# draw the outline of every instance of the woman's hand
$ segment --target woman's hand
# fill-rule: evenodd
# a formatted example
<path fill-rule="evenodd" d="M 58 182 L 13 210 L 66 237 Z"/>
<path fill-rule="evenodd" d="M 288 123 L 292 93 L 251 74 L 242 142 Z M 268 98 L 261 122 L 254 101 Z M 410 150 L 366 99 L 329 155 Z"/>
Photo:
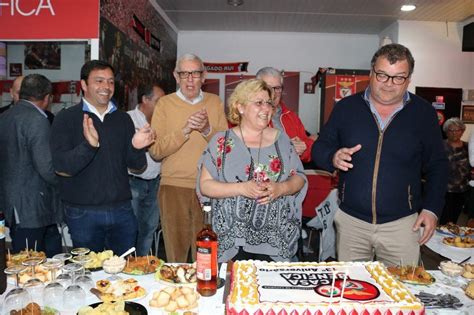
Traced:
<path fill-rule="evenodd" d="M 258 183 L 252 180 L 249 181 L 240 183 L 241 189 L 240 191 L 240 195 L 244 196 L 251 199 L 259 199 L 263 197 L 266 192 L 266 188 L 264 184 L 262 183 Z"/>
<path fill-rule="evenodd" d="M 266 204 L 271 202 L 284 195 L 285 195 L 285 184 L 283 183 L 271 182 L 266 182 L 261 184 L 261 185 L 265 187 L 265 189 L 264 193 L 260 199 L 258 200 L 259 204 Z"/>

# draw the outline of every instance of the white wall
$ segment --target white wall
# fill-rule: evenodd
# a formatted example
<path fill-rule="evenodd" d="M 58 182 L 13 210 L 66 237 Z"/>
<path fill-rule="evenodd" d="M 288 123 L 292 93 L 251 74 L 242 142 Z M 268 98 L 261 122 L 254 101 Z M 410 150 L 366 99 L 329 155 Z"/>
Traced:
<path fill-rule="evenodd" d="M 23 75 L 27 75 L 33 73 L 39 73 L 46 76 L 50 81 L 55 82 L 59 81 L 80 80 L 80 70 L 85 61 L 85 46 L 86 42 L 61 42 L 61 70 L 36 69 L 32 70 L 26 70 L 23 65 Z M 24 51 L 25 47 L 23 42 L 9 42 L 7 45 L 7 60 L 8 64 L 13 63 L 24 63 Z M 7 79 L 13 79 L 15 78 L 9 77 Z"/>
<path fill-rule="evenodd" d="M 369 69 L 371 57 L 378 47 L 380 38 L 376 35 L 304 33 L 250 32 L 242 32 L 180 31 L 178 35 L 178 56 L 188 52 L 195 53 L 207 62 L 228 62 L 249 61 L 248 74 L 255 74 L 261 67 L 271 66 L 288 71 L 300 71 L 300 94 L 299 115 L 307 130 L 313 133 L 319 131 L 320 95 L 318 86 L 315 94 L 304 94 L 304 82 L 310 82 L 310 78 L 314 75 L 319 67 L 326 67 L 350 69 Z M 210 74 L 208 78 L 220 78 L 220 95 L 224 98 L 224 74 Z"/>
<path fill-rule="evenodd" d="M 457 23 L 431 22 L 398 21 L 399 27 L 399 34 L 398 43 L 405 45 L 411 50 L 415 60 L 415 70 L 412 79 L 410 90 L 413 92 L 416 86 L 425 87 L 440 87 L 453 88 L 474 89 L 474 52 L 462 52 L 462 28 L 463 24 Z"/>

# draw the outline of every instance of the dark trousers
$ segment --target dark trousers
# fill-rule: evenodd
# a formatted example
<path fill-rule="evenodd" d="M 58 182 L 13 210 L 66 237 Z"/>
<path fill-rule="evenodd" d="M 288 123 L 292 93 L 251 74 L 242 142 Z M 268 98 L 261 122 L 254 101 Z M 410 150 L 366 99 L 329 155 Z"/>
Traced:
<path fill-rule="evenodd" d="M 27 241 L 29 249 L 35 249 L 35 243 L 36 245 L 36 250 L 45 252 L 47 257 L 51 257 L 59 253 L 62 253 L 62 241 L 56 224 L 38 228 L 21 228 L 17 225 L 10 228 L 10 235 L 12 239 L 12 250 L 14 254 L 26 249 Z"/>
<path fill-rule="evenodd" d="M 453 192 L 447 192 L 445 196 L 445 205 L 439 222 L 442 226 L 450 222 L 456 224 L 460 214 L 464 206 L 466 198 L 466 192 L 457 193 Z"/>

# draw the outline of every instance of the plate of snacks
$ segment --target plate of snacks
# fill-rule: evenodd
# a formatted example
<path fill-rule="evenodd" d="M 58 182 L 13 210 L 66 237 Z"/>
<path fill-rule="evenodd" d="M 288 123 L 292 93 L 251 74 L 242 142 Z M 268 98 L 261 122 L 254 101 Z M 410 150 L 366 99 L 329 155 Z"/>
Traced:
<path fill-rule="evenodd" d="M 183 286 L 195 286 L 197 281 L 196 276 L 196 264 L 187 264 L 183 263 L 181 264 L 175 263 L 171 264 L 169 263 L 165 263 L 155 272 L 155 279 L 160 282 L 168 285 Z"/>
<path fill-rule="evenodd" d="M 474 299 L 474 280 L 471 280 L 466 287 L 464 291 L 466 295 L 472 299 Z"/>
<path fill-rule="evenodd" d="M 50 307 L 46 307 L 42 308 L 36 303 L 34 302 L 30 302 L 32 303 L 27 304 L 24 308 L 10 311 L 10 315 L 24 315 L 28 314 L 35 315 L 55 315 L 60 313 L 57 310 Z"/>
<path fill-rule="evenodd" d="M 468 237 L 462 237 L 458 236 L 456 237 L 447 237 L 443 238 L 443 243 L 447 245 L 456 247 L 461 248 L 474 248 L 474 238 Z"/>
<path fill-rule="evenodd" d="M 136 257 L 132 256 L 128 256 L 125 266 L 124 270 L 122 272 L 126 274 L 135 275 L 143 275 L 155 273 L 157 269 L 163 265 L 164 261 L 152 255 L 145 256 L 140 256 Z"/>
<path fill-rule="evenodd" d="M 185 315 L 199 314 L 198 309 L 199 302 L 200 296 L 194 288 L 186 287 L 166 287 L 158 291 L 153 293 L 153 297 L 149 302 L 150 307 L 157 308 L 169 313 L 176 314 L 187 314 Z"/>
<path fill-rule="evenodd" d="M 100 299 L 105 302 L 109 302 L 121 300 L 137 300 L 145 297 L 147 293 L 145 289 L 139 285 L 138 281 L 132 278 L 114 281 L 112 282 L 108 280 L 100 280 L 96 282 L 96 288 L 100 293 Z"/>
<path fill-rule="evenodd" d="M 436 281 L 434 277 L 429 273 L 425 270 L 423 266 L 393 266 L 391 267 L 387 267 L 387 270 L 396 278 L 400 281 L 405 283 L 417 285 L 430 285 Z"/>
<path fill-rule="evenodd" d="M 15 254 L 7 254 L 6 256 L 7 262 L 6 260 L 7 267 L 9 267 L 13 265 L 21 265 L 26 259 L 33 258 L 39 258 L 46 259 L 46 255 L 44 252 L 40 251 L 28 250 L 29 251 L 25 250 Z"/>
<path fill-rule="evenodd" d="M 473 236 L 474 238 L 474 228 L 456 225 L 458 224 L 448 223 L 448 224 L 437 227 L 437 231 L 443 234 L 451 236 L 462 236 L 460 237 Z"/>
<path fill-rule="evenodd" d="M 464 265 L 463 263 L 464 272 L 462 274 L 463 277 L 469 279 L 474 279 L 474 264 L 469 263 L 465 263 Z"/>
<path fill-rule="evenodd" d="M 92 251 L 86 255 L 90 258 L 90 262 L 89 260 L 85 265 L 85 268 L 90 270 L 91 271 L 97 271 L 102 269 L 102 265 L 104 261 L 112 257 L 113 255 L 113 251 L 111 250 L 107 250 L 100 252 L 95 253 L 97 252 Z"/>
<path fill-rule="evenodd" d="M 116 301 L 118 302 L 100 302 L 96 303 L 86 306 L 80 308 L 77 314 L 80 315 L 99 315 L 103 314 L 112 315 L 147 315 L 147 310 L 143 305 L 133 302 Z"/>

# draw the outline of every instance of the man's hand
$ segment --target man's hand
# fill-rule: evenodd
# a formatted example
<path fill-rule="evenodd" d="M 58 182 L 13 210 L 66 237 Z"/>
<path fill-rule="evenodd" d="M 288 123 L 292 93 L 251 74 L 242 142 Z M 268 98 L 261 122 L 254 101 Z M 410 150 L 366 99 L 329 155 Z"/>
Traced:
<path fill-rule="evenodd" d="M 334 154 L 332 162 L 333 162 L 333 166 L 337 169 L 344 171 L 348 171 L 349 169 L 353 168 L 353 164 L 349 163 L 352 159 L 352 155 L 360 150 L 363 147 L 359 144 L 351 148 L 342 148 L 340 149 Z"/>
<path fill-rule="evenodd" d="M 136 149 L 141 149 L 147 147 L 152 144 L 155 140 L 156 139 L 156 135 L 155 131 L 151 128 L 149 124 L 148 124 L 143 127 L 137 130 L 132 139 L 132 146 Z"/>
<path fill-rule="evenodd" d="M 292 138 L 291 141 L 295 148 L 296 152 L 299 156 L 303 154 L 307 148 L 307 147 L 306 143 L 302 141 L 299 137 L 295 136 L 297 137 Z"/>
<path fill-rule="evenodd" d="M 436 226 L 437 222 L 437 218 L 434 214 L 429 211 L 425 210 L 422 210 L 417 219 L 413 227 L 413 231 L 418 231 L 421 226 L 424 226 L 424 230 L 420 240 L 418 241 L 420 245 L 424 245 L 433 236 Z"/>
<path fill-rule="evenodd" d="M 210 127 L 207 112 L 205 108 L 203 108 L 198 111 L 194 113 L 190 116 L 189 117 L 186 124 L 184 128 L 190 130 L 189 132 L 183 131 L 185 135 L 190 133 L 191 131 L 195 130 L 204 134 L 208 134 L 210 130 Z"/>
<path fill-rule="evenodd" d="M 95 148 L 98 147 L 99 141 L 99 136 L 96 129 L 95 129 L 92 118 L 91 118 L 86 114 L 84 114 L 83 121 L 83 134 L 86 140 L 91 146 Z"/>

